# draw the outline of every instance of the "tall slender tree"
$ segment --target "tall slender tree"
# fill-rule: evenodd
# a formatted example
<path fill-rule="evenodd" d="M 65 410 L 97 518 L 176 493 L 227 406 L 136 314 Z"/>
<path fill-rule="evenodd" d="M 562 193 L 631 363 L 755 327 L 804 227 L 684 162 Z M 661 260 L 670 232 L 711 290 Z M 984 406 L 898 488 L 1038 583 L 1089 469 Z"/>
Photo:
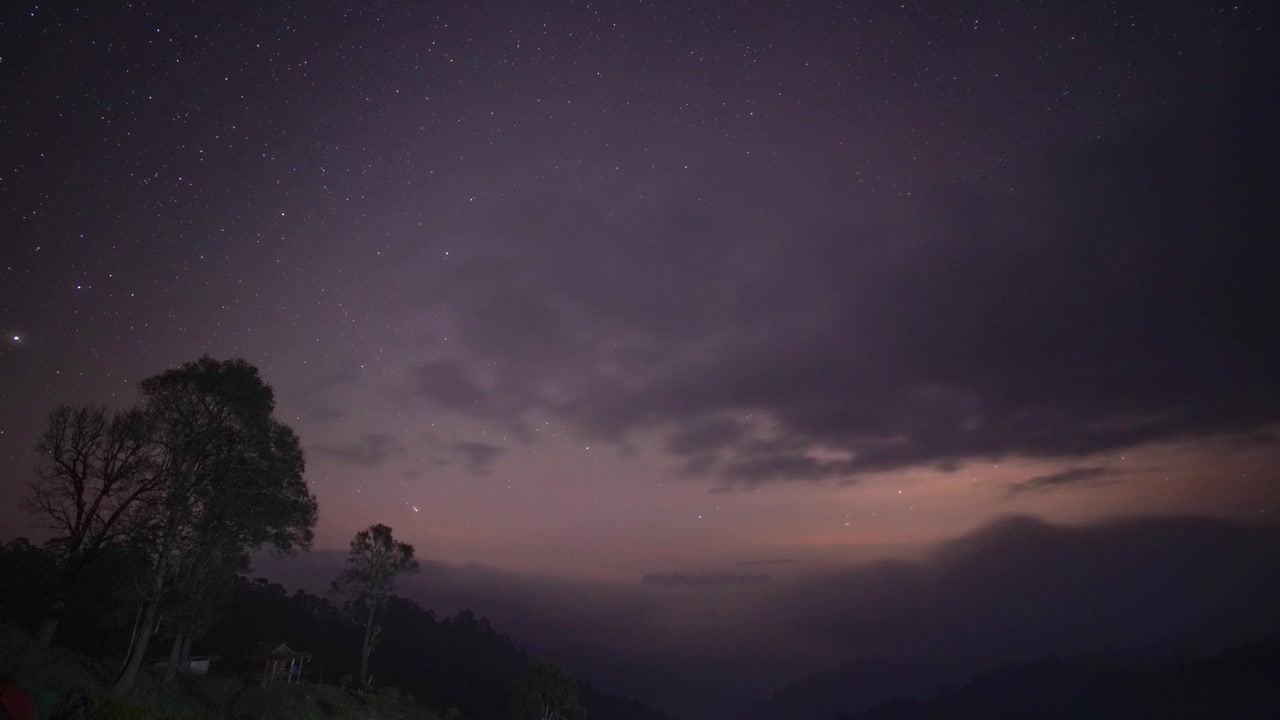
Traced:
<path fill-rule="evenodd" d="M 333 584 L 334 591 L 348 596 L 358 623 L 364 630 L 359 679 L 361 685 L 366 684 L 368 676 L 368 663 L 372 648 L 379 631 L 379 621 L 393 590 L 396 577 L 404 572 L 416 572 L 419 566 L 414 557 L 414 549 L 412 545 L 394 540 L 391 527 L 379 523 L 357 533 L 351 542 L 346 569 Z"/>

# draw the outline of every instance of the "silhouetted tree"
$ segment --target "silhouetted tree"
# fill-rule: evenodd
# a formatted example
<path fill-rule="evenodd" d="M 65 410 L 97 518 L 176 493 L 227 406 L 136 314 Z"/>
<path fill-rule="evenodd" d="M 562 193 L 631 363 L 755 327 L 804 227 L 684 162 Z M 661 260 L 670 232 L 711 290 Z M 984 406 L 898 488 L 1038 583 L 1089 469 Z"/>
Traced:
<path fill-rule="evenodd" d="M 57 593 L 58 557 L 48 546 L 34 545 L 25 538 L 20 537 L 0 545 L 0 577 L 5 579 L 0 585 L 0 622 L 14 622 L 28 628 L 35 626 L 47 618 L 50 603 Z"/>
<path fill-rule="evenodd" d="M 40 459 L 23 504 L 41 525 L 55 533 L 49 542 L 58 559 L 58 587 L 47 610 L 38 638 L 40 646 L 48 646 L 54 638 L 67 603 L 86 564 L 126 533 L 128 516 L 155 487 L 153 451 L 145 415 L 136 409 L 109 415 L 102 407 L 61 405 L 49 414 L 46 428 L 35 446 Z"/>
<path fill-rule="evenodd" d="M 520 680 L 515 697 L 517 718 L 521 720 L 579 720 L 585 716 L 578 700 L 578 683 L 573 677 L 559 667 L 549 663 L 535 663 L 527 668 Z"/>
<path fill-rule="evenodd" d="M 260 379 L 257 369 L 242 360 L 219 361 L 207 357 L 142 381 L 140 387 L 153 455 L 155 486 L 131 524 L 130 540 L 145 550 L 150 559 L 139 632 L 112 693 L 118 696 L 131 689 L 146 652 L 169 583 L 184 574 L 184 565 L 220 554 L 240 554 L 267 545 L 282 551 L 309 546 L 317 514 L 316 501 L 302 477 L 304 466 L 300 442 L 291 429 L 273 418 L 274 398 L 271 388 Z"/>
<path fill-rule="evenodd" d="M 334 591 L 351 597 L 351 608 L 357 615 L 357 622 L 364 630 L 359 679 L 362 686 L 367 680 L 368 660 L 379 630 L 378 617 L 385 607 L 393 589 L 396 576 L 405 572 L 416 572 L 418 568 L 412 545 L 394 540 L 391 527 L 376 523 L 367 529 L 358 532 L 351 542 L 346 569 L 333 584 Z"/>

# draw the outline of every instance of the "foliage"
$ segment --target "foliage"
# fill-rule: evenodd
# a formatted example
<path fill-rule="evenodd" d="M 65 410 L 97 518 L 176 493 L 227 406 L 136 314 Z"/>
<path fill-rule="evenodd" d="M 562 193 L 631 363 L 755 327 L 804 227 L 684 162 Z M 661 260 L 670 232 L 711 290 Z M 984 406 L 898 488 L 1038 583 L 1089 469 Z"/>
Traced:
<path fill-rule="evenodd" d="M 151 563 L 137 640 L 113 693 L 120 696 L 131 687 L 146 653 L 162 604 L 175 595 L 202 597 L 210 582 L 245 564 L 248 551 L 268 544 L 280 551 L 309 546 L 317 514 L 316 502 L 303 479 L 303 459 L 299 440 L 292 430 L 272 417 L 275 397 L 253 366 L 241 360 L 219 361 L 206 357 L 141 381 L 142 405 L 154 454 L 154 487 L 134 517 L 129 538 L 131 544 L 144 549 Z M 198 624 L 204 616 L 188 607 L 187 624 Z M 192 629 L 184 626 L 176 632 L 180 637 Z"/>
<path fill-rule="evenodd" d="M 527 667 L 521 678 L 515 698 L 516 716 L 522 720 L 578 720 L 585 716 L 578 699 L 578 682 L 560 667 L 540 661 Z"/>
<path fill-rule="evenodd" d="M 49 609 L 60 596 L 63 602 L 60 612 L 59 647 L 89 656 L 117 655 L 126 649 L 137 612 L 135 581 L 146 570 L 126 546 L 109 546 L 81 569 L 73 594 L 63 595 L 59 574 L 60 560 L 58 552 L 53 547 L 32 545 L 27 539 L 19 538 L 0 545 L 0 577 L 14 581 L 0 583 L 0 622 L 8 622 L 38 632 L 48 619 Z"/>
<path fill-rule="evenodd" d="M 241 360 L 217 361 L 207 357 L 142 381 L 140 386 L 154 444 L 159 447 L 160 485 L 138 532 L 150 532 L 158 550 L 199 548 L 207 554 L 227 549 L 250 549 L 268 545 L 282 551 L 309 547 L 317 512 L 316 502 L 303 479 L 304 464 L 299 440 L 290 428 L 274 419 L 274 391 L 260 379 L 257 369 Z"/>
<path fill-rule="evenodd" d="M 105 714 L 105 705 L 99 696 L 79 688 L 71 688 L 58 695 L 57 701 L 50 720 L 96 720 Z"/>
<path fill-rule="evenodd" d="M 0 545 L 0 575 L 8 579 L 0 585 L 0 606 L 4 611 L 3 619 L 32 627 L 45 618 L 50 600 L 58 593 L 57 579 L 60 557 L 50 549 L 30 543 L 26 538 L 17 538 Z"/>
<path fill-rule="evenodd" d="M 216 677 L 180 676 L 174 685 L 159 685 L 150 671 L 141 672 L 138 686 L 125 704 L 150 708 L 158 713 L 222 718 L 226 714 L 215 711 L 244 688 L 236 706 L 237 716 L 278 720 L 297 718 L 373 718 L 373 705 L 392 697 L 389 688 L 399 688 L 401 702 L 416 701 L 420 718 L 509 719 L 519 679 L 534 661 L 484 619 L 467 610 L 442 619 L 412 600 L 390 596 L 382 623 L 388 628 L 369 668 L 379 687 L 361 696 L 345 692 L 337 685 L 344 674 L 354 674 L 361 634 L 329 599 L 300 591 L 289 593 L 280 584 L 238 577 L 232 585 L 224 612 L 214 619 L 205 640 L 195 643 L 199 653 L 223 657 L 214 667 Z M 68 704 L 66 719 L 97 719 L 130 628 L 127 624 L 102 642 L 91 633 L 69 632 L 118 614 L 84 601 L 84 608 L 102 611 L 97 615 L 69 615 L 67 640 L 78 639 L 89 654 L 117 658 L 103 664 L 63 649 L 42 650 L 46 659 L 34 663 L 21 675 L 33 686 L 55 688 Z M 279 640 L 313 654 L 303 685 L 260 687 L 243 679 L 257 667 L 244 659 L 257 641 Z M 662 720 L 660 715 L 638 703 L 598 693 L 583 684 L 579 697 L 591 720 Z M 0 625 L 0 673 L 6 672 L 5 659 L 20 659 L 34 642 L 13 627 L 8 635 Z M 9 576 L 5 552 L 0 552 L 0 576 Z M 6 596 L 0 592 L 0 615 L 8 616 Z M 421 709 L 422 705 L 443 709 L 436 715 Z M 71 712 L 78 699 L 81 712 Z"/>
<path fill-rule="evenodd" d="M 360 684 L 366 684 L 368 677 L 368 661 L 374 644 L 380 633 L 378 618 L 388 602 L 397 576 L 406 572 L 416 572 L 418 568 L 412 545 L 394 540 L 390 526 L 377 524 L 358 532 L 351 542 L 345 570 L 333 584 L 333 591 L 351 598 L 349 609 L 364 631 L 359 678 Z"/>
<path fill-rule="evenodd" d="M 510 718 L 519 682 L 526 669 L 536 662 L 482 618 L 467 610 L 443 619 L 413 600 L 390 596 L 382 623 L 388 629 L 368 667 L 381 692 L 392 686 L 430 708 L 456 708 L 462 717 L 482 720 Z M 223 672 L 240 672 L 251 668 L 239 661 L 259 641 L 287 640 L 290 646 L 313 654 L 307 681 L 315 682 L 322 672 L 326 683 L 337 685 L 345 673 L 354 673 L 361 636 L 330 599 L 299 591 L 290 594 L 281 585 L 262 580 L 241 579 L 225 614 L 217 621 L 199 650 L 226 658 L 220 667 Z M 584 684 L 579 697 L 591 720 L 661 720 L 661 716 L 643 705 L 593 691 Z"/>
<path fill-rule="evenodd" d="M 416 572 L 418 568 L 412 545 L 394 540 L 391 527 L 376 523 L 367 529 L 358 532 L 351 542 L 347 565 L 344 571 L 334 583 L 334 588 L 340 592 L 350 595 L 370 606 L 379 608 L 383 607 L 393 591 L 395 578 L 405 572 Z"/>

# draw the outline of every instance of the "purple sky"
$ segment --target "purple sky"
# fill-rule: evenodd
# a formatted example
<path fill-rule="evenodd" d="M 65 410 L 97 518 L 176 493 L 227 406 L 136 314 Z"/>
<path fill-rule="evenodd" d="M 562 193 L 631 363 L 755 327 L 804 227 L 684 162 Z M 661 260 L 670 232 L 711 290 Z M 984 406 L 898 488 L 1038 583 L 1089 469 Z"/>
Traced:
<path fill-rule="evenodd" d="M 7 536 L 31 532 L 18 507 L 44 414 L 60 401 L 128 404 L 137 380 L 205 354 L 257 364 L 307 449 L 308 477 L 321 504 L 317 548 L 341 549 L 357 529 L 382 521 L 430 560 L 570 580 L 635 585 L 648 574 L 757 573 L 780 579 L 882 558 L 920 558 L 932 546 L 1014 513 L 1072 525 L 1118 517 L 1195 514 L 1267 524 L 1280 512 L 1280 358 L 1277 214 L 1275 12 L 1264 1 L 1229 4 L 707 2 L 130 4 L 8 5 L 0 13 L 0 526 Z"/>

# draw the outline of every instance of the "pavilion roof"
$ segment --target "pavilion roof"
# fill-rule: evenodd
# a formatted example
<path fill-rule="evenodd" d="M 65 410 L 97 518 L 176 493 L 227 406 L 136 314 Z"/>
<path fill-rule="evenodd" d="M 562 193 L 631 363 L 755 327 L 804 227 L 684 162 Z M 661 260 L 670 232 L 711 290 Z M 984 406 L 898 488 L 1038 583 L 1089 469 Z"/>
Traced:
<path fill-rule="evenodd" d="M 251 658 L 264 658 L 268 657 L 279 658 L 290 658 L 299 657 L 305 660 L 310 660 L 313 654 L 292 649 L 288 647 L 286 643 L 280 642 L 258 642 L 249 656 Z"/>

